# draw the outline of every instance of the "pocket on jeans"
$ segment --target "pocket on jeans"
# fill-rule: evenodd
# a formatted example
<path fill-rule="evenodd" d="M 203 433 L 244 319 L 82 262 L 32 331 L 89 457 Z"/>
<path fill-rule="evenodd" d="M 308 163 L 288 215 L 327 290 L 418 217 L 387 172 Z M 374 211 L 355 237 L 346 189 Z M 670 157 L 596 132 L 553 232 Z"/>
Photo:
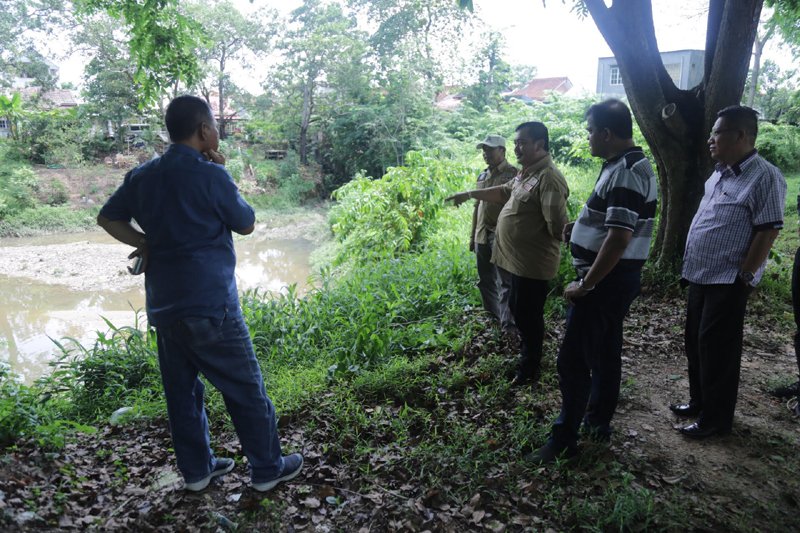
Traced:
<path fill-rule="evenodd" d="M 182 320 L 185 330 L 187 343 L 194 345 L 206 345 L 215 343 L 221 341 L 223 337 L 220 323 L 216 320 L 206 317 L 187 317 Z"/>

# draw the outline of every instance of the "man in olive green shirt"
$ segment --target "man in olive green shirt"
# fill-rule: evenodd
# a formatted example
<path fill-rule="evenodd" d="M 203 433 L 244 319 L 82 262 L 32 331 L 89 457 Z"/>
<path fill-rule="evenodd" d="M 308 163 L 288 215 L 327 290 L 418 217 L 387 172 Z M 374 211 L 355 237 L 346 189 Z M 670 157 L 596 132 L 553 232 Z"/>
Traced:
<path fill-rule="evenodd" d="M 549 140 L 547 128 L 540 122 L 525 122 L 516 128 L 515 153 L 523 170 L 511 181 L 499 186 L 458 193 L 448 198 L 458 205 L 470 198 L 504 204 L 498 218 L 492 261 L 497 267 L 511 274 L 511 289 L 509 305 L 522 341 L 521 358 L 513 384 L 535 383 L 539 380 L 544 330 L 544 310 L 548 281 L 557 274 L 560 257 L 560 244 L 563 226 L 567 223 L 566 203 L 569 193 L 566 181 L 549 156 Z"/>
<path fill-rule="evenodd" d="M 470 250 L 475 252 L 479 280 L 478 284 L 484 308 L 498 319 L 504 330 L 514 330 L 515 326 L 508 304 L 511 280 L 507 273 L 497 269 L 491 261 L 497 218 L 502 208 L 502 204 L 476 200 L 474 210 L 470 238 Z M 475 147 L 483 150 L 483 157 L 488 166 L 478 177 L 475 189 L 483 189 L 505 184 L 517 174 L 517 169 L 506 161 L 505 139 L 498 135 L 489 135 Z"/>

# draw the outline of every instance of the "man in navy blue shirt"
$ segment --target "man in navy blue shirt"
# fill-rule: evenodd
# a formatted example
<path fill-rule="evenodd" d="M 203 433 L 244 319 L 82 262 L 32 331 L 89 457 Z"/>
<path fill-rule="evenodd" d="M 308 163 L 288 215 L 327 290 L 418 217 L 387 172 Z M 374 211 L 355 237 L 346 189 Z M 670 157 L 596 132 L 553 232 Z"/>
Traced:
<path fill-rule="evenodd" d="M 194 96 L 176 97 L 167 108 L 165 120 L 172 144 L 164 155 L 129 171 L 123 183 L 101 209 L 97 223 L 116 239 L 137 249 L 129 257 L 141 257 L 145 280 L 148 323 L 157 330 L 159 361 L 177 463 L 188 491 L 202 491 L 213 478 L 233 470 L 233 459 L 215 457 L 211 449 L 207 418 L 203 402 L 204 387 L 197 374 L 202 373 L 222 394 L 250 466 L 253 489 L 264 492 L 298 475 L 304 462 L 300 453 L 282 457 L 273 404 L 267 395 L 246 324 L 242 319 L 234 273 L 236 259 L 231 232 L 247 235 L 254 230 L 255 215 L 222 165 L 226 159 L 218 153 L 219 133 L 208 103 Z M 134 218 L 141 231 L 130 223 Z"/>

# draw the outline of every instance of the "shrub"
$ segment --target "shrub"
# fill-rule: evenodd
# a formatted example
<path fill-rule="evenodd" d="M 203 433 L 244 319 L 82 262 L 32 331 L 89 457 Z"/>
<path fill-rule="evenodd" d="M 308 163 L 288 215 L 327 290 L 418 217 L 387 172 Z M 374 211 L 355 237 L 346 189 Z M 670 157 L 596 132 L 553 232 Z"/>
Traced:
<path fill-rule="evenodd" d="M 54 370 L 51 375 L 39 380 L 44 391 L 53 396 L 65 395 L 70 401 L 62 406 L 61 417 L 90 422 L 105 417 L 118 408 L 137 402 L 144 395 L 146 399 L 156 401 L 160 398 L 161 386 L 155 334 L 154 330 L 141 331 L 138 327 L 138 313 L 137 322 L 133 327 L 118 328 L 106 320 L 110 330 L 106 333 L 98 332 L 97 340 L 90 349 L 73 340 L 74 348 L 69 348 L 60 342 L 56 343 L 61 352 L 59 360 L 52 364 Z"/>
<path fill-rule="evenodd" d="M 15 166 L 11 165 L 0 170 L 0 221 L 18 213 L 23 210 L 34 207 L 36 204 L 35 194 L 38 189 L 38 180 L 36 174 L 31 168 L 24 166 Z"/>
<path fill-rule="evenodd" d="M 342 245 L 341 260 L 347 257 L 362 258 L 366 254 L 376 256 L 396 256 L 420 243 L 427 229 L 433 227 L 446 196 L 463 188 L 471 177 L 477 174 L 477 170 L 450 161 L 438 159 L 435 155 L 409 151 L 405 167 L 392 167 L 382 179 L 372 180 L 362 175 L 335 191 L 333 197 L 338 203 L 331 209 L 330 222 L 333 233 Z"/>
<path fill-rule="evenodd" d="M 756 145 L 761 155 L 779 168 L 785 173 L 800 170 L 800 127 L 791 125 L 775 125 L 763 121 L 759 126 L 759 133 Z"/>
<path fill-rule="evenodd" d="M 0 362 L 0 447 L 8 446 L 20 437 L 29 433 L 40 423 L 40 416 L 36 407 L 36 398 L 34 392 L 28 387 L 20 383 L 17 377 L 10 371 L 10 367 L 5 362 Z"/>

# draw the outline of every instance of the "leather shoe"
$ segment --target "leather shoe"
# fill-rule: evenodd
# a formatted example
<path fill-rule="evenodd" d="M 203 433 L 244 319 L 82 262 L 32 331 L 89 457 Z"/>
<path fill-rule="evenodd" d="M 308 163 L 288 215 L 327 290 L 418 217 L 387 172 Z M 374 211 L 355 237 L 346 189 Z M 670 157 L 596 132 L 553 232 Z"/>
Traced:
<path fill-rule="evenodd" d="M 679 429 L 680 433 L 687 437 L 694 439 L 704 439 L 716 435 L 723 435 L 729 433 L 729 430 L 726 430 L 711 426 L 702 426 L 698 421 Z"/>
<path fill-rule="evenodd" d="M 701 413 L 701 408 L 697 405 L 690 402 L 688 403 L 675 403 L 669 405 L 670 410 L 675 414 L 682 417 L 691 417 L 696 416 Z"/>

